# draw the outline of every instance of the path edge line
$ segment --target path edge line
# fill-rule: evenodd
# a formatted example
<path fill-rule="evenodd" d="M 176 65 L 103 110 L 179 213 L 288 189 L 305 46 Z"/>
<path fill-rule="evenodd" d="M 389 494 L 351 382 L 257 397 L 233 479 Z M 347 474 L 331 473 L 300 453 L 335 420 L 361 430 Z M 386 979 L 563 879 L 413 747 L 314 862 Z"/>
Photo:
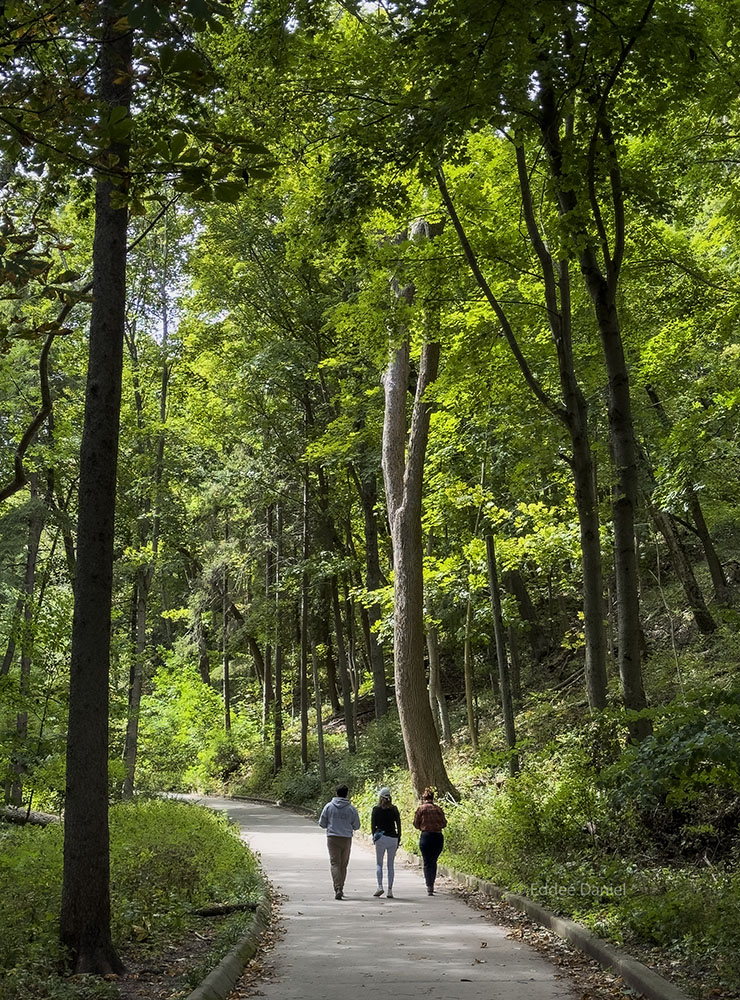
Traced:
<path fill-rule="evenodd" d="M 248 930 L 192 992 L 184 1000 L 224 1000 L 232 990 L 243 973 L 245 967 L 257 952 L 262 935 L 269 925 L 271 920 L 272 901 L 265 881 L 263 895 L 254 913 L 254 918 Z"/>

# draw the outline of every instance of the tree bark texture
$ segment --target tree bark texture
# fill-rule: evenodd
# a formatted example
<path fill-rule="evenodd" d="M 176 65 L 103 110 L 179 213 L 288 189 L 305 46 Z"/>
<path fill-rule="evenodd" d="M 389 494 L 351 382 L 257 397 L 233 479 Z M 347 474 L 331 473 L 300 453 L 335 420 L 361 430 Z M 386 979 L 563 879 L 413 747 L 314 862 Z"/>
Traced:
<path fill-rule="evenodd" d="M 80 460 L 77 572 L 72 633 L 67 751 L 63 878 L 60 937 L 76 973 L 119 973 L 124 969 L 111 942 L 108 804 L 108 767 L 109 671 L 114 527 L 126 287 L 127 209 L 110 206 L 114 186 L 109 176 L 101 176 L 96 184 L 93 265 L 93 300 L 90 325 L 89 359 Z M 129 108 L 131 99 L 132 32 L 118 32 L 114 26 L 124 13 L 117 3 L 103 2 L 100 7 L 104 25 L 100 62 L 100 95 L 105 106 Z M 124 173 L 128 166 L 128 146 L 119 143 L 110 151 L 118 157 L 117 168 Z"/>
<path fill-rule="evenodd" d="M 419 796 L 426 786 L 435 787 L 440 794 L 454 791 L 446 771 L 429 703 L 424 663 L 423 581 L 423 554 L 421 516 L 423 469 L 431 411 L 430 405 L 424 398 L 426 390 L 436 377 L 440 349 L 438 343 L 426 344 L 422 349 L 407 452 L 406 398 L 409 372 L 409 344 L 405 343 L 394 349 L 384 377 L 385 403 L 382 455 L 394 564 L 394 666 L 397 701 L 407 760 L 414 788 Z"/>

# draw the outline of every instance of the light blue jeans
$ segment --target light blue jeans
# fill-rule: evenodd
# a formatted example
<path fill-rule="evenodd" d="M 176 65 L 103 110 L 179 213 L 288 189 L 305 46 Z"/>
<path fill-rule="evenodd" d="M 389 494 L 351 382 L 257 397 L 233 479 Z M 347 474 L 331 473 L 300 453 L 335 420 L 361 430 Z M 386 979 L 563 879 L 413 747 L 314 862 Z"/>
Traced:
<path fill-rule="evenodd" d="M 383 863 L 384 855 L 387 855 L 387 889 L 392 889 L 394 878 L 394 860 L 399 844 L 399 838 L 383 835 L 375 842 L 376 858 L 376 873 L 378 886 L 382 888 L 383 882 Z"/>

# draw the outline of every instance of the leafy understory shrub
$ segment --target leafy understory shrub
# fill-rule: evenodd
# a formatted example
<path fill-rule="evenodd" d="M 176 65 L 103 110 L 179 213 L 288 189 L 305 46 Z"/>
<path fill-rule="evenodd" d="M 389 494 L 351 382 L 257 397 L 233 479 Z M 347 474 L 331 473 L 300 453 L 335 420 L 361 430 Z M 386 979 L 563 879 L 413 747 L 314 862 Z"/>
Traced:
<path fill-rule="evenodd" d="M 156 952 L 165 936 L 184 928 L 189 910 L 215 902 L 257 902 L 262 892 L 262 882 L 256 860 L 223 814 L 179 801 L 166 799 L 117 804 L 110 810 L 112 933 L 116 947 L 122 951 L 134 941 L 145 939 L 149 948 Z M 118 995 L 112 984 L 86 977 L 59 978 L 55 973 L 62 957 L 58 941 L 58 918 L 61 896 L 63 831 L 61 825 L 43 828 L 2 825 L 0 829 L 0 1000 L 100 1000 Z"/>

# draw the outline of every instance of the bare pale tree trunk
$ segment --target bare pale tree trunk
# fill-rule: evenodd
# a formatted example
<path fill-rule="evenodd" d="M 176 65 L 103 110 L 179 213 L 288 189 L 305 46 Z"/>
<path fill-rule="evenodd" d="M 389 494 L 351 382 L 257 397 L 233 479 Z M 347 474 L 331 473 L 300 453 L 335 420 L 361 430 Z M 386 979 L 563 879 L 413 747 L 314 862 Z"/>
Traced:
<path fill-rule="evenodd" d="M 446 771 L 429 702 L 424 666 L 423 557 L 421 514 L 423 470 L 432 407 L 425 399 L 426 390 L 436 378 L 439 358 L 439 343 L 426 343 L 422 349 L 407 452 L 406 398 L 409 374 L 409 345 L 407 341 L 394 349 L 384 377 L 385 403 L 382 456 L 394 565 L 394 662 L 396 697 L 408 764 L 414 789 L 420 795 L 426 786 L 434 787 L 442 794 L 455 791 Z M 410 305 L 414 294 L 412 286 L 399 292 Z"/>

